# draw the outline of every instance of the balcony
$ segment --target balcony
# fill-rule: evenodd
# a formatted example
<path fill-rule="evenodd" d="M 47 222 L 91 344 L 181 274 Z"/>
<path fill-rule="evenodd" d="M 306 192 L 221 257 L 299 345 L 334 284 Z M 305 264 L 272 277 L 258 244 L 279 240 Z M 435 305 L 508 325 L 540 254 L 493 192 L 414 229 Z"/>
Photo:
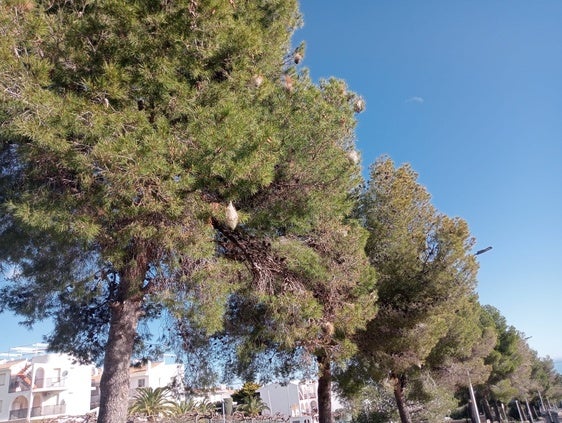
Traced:
<path fill-rule="evenodd" d="M 299 394 L 299 398 L 300 400 L 313 399 L 317 399 L 317 394 L 315 391 L 303 392 L 301 391 Z"/>
<path fill-rule="evenodd" d="M 56 378 L 39 378 L 35 379 L 35 383 L 34 390 L 43 389 L 51 389 L 56 388 L 54 389 L 64 388 L 66 380 L 59 377 L 54 377 Z"/>
<path fill-rule="evenodd" d="M 12 377 L 10 378 L 9 391 L 11 393 L 16 392 L 29 391 L 30 389 L 30 384 L 18 377 Z"/>
<path fill-rule="evenodd" d="M 65 389 L 65 385 L 66 379 L 58 377 L 53 378 L 39 378 L 35 379 L 34 384 L 33 390 L 35 391 L 39 390 L 43 391 L 50 390 L 58 390 Z M 29 379 L 23 379 L 20 377 L 12 377 L 10 380 L 9 391 L 10 393 L 17 392 L 29 391 L 31 387 Z"/>
<path fill-rule="evenodd" d="M 66 410 L 65 404 L 60 405 L 48 405 L 40 407 L 35 407 L 31 408 L 31 413 L 30 417 L 35 417 L 65 414 Z M 10 411 L 9 420 L 23 419 L 27 418 L 28 408 L 23 409 L 15 410 Z"/>

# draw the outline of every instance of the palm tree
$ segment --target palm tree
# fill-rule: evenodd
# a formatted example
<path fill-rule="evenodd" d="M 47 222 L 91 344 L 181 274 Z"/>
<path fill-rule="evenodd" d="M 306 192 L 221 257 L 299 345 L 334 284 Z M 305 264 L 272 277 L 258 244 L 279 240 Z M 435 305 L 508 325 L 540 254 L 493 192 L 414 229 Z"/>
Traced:
<path fill-rule="evenodd" d="M 203 401 L 197 404 L 197 410 L 200 414 L 205 415 L 211 415 L 216 412 L 216 408 L 215 404 L 211 402 L 207 397 Z"/>
<path fill-rule="evenodd" d="M 141 415 L 146 416 L 149 422 L 154 422 L 158 416 L 170 414 L 169 413 L 174 403 L 168 398 L 169 390 L 167 387 L 160 387 L 156 388 L 147 387 L 138 389 L 133 403 L 129 409 L 129 414 L 134 415 Z"/>
<path fill-rule="evenodd" d="M 170 408 L 169 415 L 176 417 L 184 416 L 188 414 L 197 414 L 197 402 L 196 404 L 192 398 L 187 401 L 181 401 L 173 404 Z"/>
<path fill-rule="evenodd" d="M 238 405 L 237 410 L 243 412 L 247 416 L 251 417 L 255 417 L 259 416 L 262 412 L 266 410 L 270 410 L 269 408 L 261 398 L 257 396 L 248 396 L 244 398 L 244 402 L 242 404 Z"/>

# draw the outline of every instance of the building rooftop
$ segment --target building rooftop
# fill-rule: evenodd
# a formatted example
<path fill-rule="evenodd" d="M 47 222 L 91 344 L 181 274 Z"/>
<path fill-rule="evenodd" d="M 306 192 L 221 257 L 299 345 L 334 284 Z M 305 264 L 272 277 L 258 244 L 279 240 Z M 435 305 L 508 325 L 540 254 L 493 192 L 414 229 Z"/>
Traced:
<path fill-rule="evenodd" d="M 18 359 L 20 360 L 12 360 L 10 361 L 0 360 L 0 370 L 7 369 L 9 369 L 15 365 L 26 362 L 26 360 L 22 359 Z"/>

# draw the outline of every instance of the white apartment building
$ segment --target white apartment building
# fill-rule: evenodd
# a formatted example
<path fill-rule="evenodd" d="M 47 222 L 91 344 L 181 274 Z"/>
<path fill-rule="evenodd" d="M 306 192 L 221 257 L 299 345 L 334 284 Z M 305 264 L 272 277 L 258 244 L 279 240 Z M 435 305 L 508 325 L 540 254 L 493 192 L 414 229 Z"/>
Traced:
<path fill-rule="evenodd" d="M 183 392 L 183 373 L 184 369 L 181 364 L 161 362 L 146 361 L 133 364 L 130 368 L 130 374 L 129 397 L 131 401 L 135 397 L 138 388 L 151 387 L 149 388 L 166 387 L 176 387 L 178 392 Z M 103 371 L 97 368 L 95 373 L 91 380 L 92 391 L 90 408 L 93 409 L 99 406 L 100 396 L 100 386 L 101 376 Z"/>
<path fill-rule="evenodd" d="M 302 382 L 296 381 L 292 381 L 285 385 L 277 383 L 272 383 L 264 386 L 258 389 L 261 398 L 269 408 L 269 413 L 273 415 L 279 413 L 290 417 L 289 423 L 314 423 L 318 422 L 318 397 L 317 395 L 318 385 L 317 381 L 308 381 Z M 332 408 L 334 411 L 342 408 L 340 401 L 334 393 L 332 393 Z"/>
<path fill-rule="evenodd" d="M 221 385 L 215 388 L 211 391 L 203 394 L 197 395 L 193 398 L 197 402 L 202 402 L 206 400 L 212 403 L 224 402 L 224 400 L 231 398 L 235 390 L 225 385 Z"/>
<path fill-rule="evenodd" d="M 150 360 L 144 363 L 131 366 L 130 371 L 130 398 L 134 397 L 138 388 L 147 387 L 153 388 L 164 387 L 176 387 L 183 392 L 183 365 L 174 363 L 169 365 L 165 362 L 152 362 Z"/>
<path fill-rule="evenodd" d="M 30 353 L 21 348 L 21 358 L 0 361 L 0 422 L 7 421 L 29 421 L 38 420 L 59 415 L 82 415 L 90 411 L 91 381 L 93 366 L 77 364 L 70 355 L 46 353 L 44 344 L 38 344 L 39 348 Z"/>
<path fill-rule="evenodd" d="M 99 406 L 99 385 L 102 371 L 93 365 L 80 365 L 71 356 L 64 354 L 46 353 L 47 344 L 35 344 L 30 347 L 20 347 L 12 348 L 9 353 L 0 353 L 0 422 L 31 422 L 59 416 L 82 416 Z M 183 366 L 164 362 L 148 362 L 138 365 L 133 365 L 130 369 L 130 398 L 132 399 L 139 387 L 161 387 L 175 385 L 182 391 Z M 10 357 L 2 360 L 2 356 Z"/>

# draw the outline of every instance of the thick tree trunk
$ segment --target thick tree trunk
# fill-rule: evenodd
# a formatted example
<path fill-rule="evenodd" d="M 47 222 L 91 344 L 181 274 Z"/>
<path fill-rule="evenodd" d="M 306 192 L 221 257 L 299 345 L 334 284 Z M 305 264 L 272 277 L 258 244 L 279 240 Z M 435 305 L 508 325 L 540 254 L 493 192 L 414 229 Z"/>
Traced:
<path fill-rule="evenodd" d="M 326 355 L 322 355 L 317 357 L 319 368 L 318 391 L 318 405 L 319 423 L 332 423 L 331 396 L 332 381 L 331 364 L 330 357 Z"/>
<path fill-rule="evenodd" d="M 404 396 L 404 392 L 406 384 L 406 378 L 404 375 L 394 376 L 394 387 L 393 391 L 400 417 L 402 423 L 411 423 L 411 419 L 408 411 L 406 407 L 406 404 Z"/>
<path fill-rule="evenodd" d="M 138 254 L 133 253 L 131 261 L 121 274 L 118 288 L 117 301 L 111 305 L 111 314 L 109 334 L 104 357 L 104 366 L 100 384 L 100 406 L 97 423 L 125 423 L 127 419 L 129 399 L 129 370 L 139 318 L 141 314 L 143 300 L 142 287 L 148 265 L 146 255 L 142 253 Z"/>
<path fill-rule="evenodd" d="M 104 359 L 104 366 L 100 386 L 100 408 L 98 418 L 98 423 L 124 423 L 127 419 L 129 396 L 129 371 L 131 358 L 140 310 L 141 300 L 127 300 L 112 307 L 109 336 Z"/>

